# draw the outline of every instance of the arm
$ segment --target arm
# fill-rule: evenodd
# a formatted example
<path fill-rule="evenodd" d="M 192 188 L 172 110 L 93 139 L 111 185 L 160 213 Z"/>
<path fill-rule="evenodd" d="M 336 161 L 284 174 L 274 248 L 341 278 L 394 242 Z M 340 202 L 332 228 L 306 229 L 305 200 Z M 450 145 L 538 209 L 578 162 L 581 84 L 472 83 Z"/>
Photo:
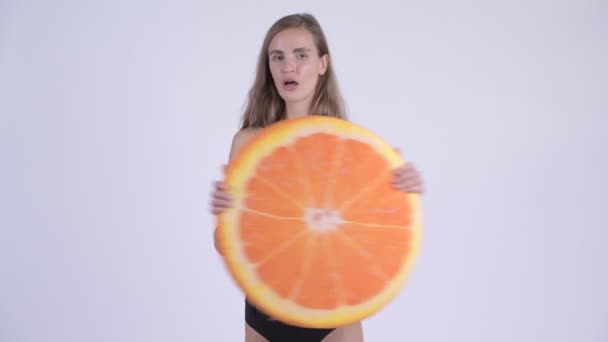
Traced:
<path fill-rule="evenodd" d="M 226 191 L 227 187 L 225 183 L 221 181 L 217 181 L 215 184 L 215 188 L 212 197 L 212 207 L 211 211 L 216 216 L 231 205 L 231 199 L 229 195 Z M 252 140 L 256 133 L 256 130 L 247 128 L 238 131 L 233 137 L 229 156 L 229 162 L 234 159 L 234 158 L 244 146 Z M 218 253 L 222 255 L 221 248 L 222 244 L 219 238 L 217 226 L 214 232 L 214 245 Z"/>

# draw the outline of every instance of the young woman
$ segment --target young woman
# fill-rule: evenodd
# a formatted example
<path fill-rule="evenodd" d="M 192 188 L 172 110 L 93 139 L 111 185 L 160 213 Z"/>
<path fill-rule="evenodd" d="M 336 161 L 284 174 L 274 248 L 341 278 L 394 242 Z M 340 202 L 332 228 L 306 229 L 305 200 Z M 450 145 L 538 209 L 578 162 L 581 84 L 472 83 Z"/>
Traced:
<path fill-rule="evenodd" d="M 242 127 L 233 137 L 229 160 L 261 130 L 277 121 L 294 118 L 314 113 L 346 119 L 343 103 L 332 67 L 328 45 L 324 34 L 317 20 L 309 14 L 296 14 L 284 17 L 275 22 L 266 35 L 259 57 L 255 81 L 248 95 L 248 103 L 242 118 Z M 362 327 L 360 322 L 334 329 L 311 329 L 292 326 L 272 319 L 245 300 L 246 342 L 268 341 L 353 342 L 363 341 Z M 402 191 L 423 193 L 422 177 L 410 162 L 406 166 L 395 170 L 393 184 L 395 188 Z M 211 213 L 218 214 L 230 207 L 232 203 L 225 184 L 218 180 L 211 196 Z"/>

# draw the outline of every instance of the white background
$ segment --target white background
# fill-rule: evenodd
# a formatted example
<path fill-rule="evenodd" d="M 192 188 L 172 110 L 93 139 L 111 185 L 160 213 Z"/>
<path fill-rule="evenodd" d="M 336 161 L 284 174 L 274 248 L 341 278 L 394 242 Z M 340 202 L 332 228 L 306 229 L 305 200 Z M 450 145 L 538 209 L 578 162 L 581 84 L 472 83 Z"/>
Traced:
<path fill-rule="evenodd" d="M 606 1 L 378 1 L 355 4 L 349 1 L 311 1 L 294 5 L 284 1 L 0 1 L 0 342 L 242 341 L 243 331 L 243 297 L 226 273 L 211 243 L 214 220 L 207 208 L 209 191 L 228 155 L 265 31 L 282 15 L 306 11 L 316 15 L 327 34 L 338 78 L 349 107 L 351 120 L 373 130 L 395 146 L 424 173 L 428 191 L 424 198 L 425 222 L 422 252 L 407 286 L 391 304 L 364 323 L 366 341 L 536 341 L 608 341 L 608 199 L 608 6 Z"/>

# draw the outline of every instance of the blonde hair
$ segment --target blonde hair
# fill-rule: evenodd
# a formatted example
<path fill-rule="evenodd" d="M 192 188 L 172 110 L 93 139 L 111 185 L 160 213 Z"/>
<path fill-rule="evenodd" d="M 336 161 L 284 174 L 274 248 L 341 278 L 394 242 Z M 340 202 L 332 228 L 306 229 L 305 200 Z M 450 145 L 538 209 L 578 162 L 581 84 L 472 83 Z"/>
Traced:
<path fill-rule="evenodd" d="M 322 28 L 314 16 L 305 13 L 285 16 L 274 23 L 268 31 L 262 45 L 257 64 L 255 81 L 249 91 L 246 106 L 241 119 L 241 128 L 256 127 L 265 127 L 286 117 L 284 100 L 280 96 L 274 84 L 268 63 L 269 55 L 268 49 L 271 41 L 275 35 L 284 30 L 291 28 L 306 28 L 312 35 L 320 57 L 326 54 L 330 57 L 327 41 Z M 339 90 L 335 74 L 330 60 L 325 73 L 319 77 L 311 106 L 311 114 L 330 116 L 346 119 L 345 105 Z"/>

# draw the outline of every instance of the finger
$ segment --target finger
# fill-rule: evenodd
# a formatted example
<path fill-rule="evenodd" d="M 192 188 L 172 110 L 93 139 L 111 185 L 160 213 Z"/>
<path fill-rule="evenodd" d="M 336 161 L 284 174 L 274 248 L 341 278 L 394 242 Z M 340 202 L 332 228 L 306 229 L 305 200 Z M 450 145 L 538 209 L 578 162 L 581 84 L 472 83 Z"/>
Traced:
<path fill-rule="evenodd" d="M 416 173 L 418 172 L 415 166 L 411 163 L 406 163 L 401 167 L 404 171 L 405 172 L 412 172 Z"/>
<path fill-rule="evenodd" d="M 421 180 L 420 176 L 417 174 L 406 173 L 406 174 L 399 175 L 395 177 L 394 182 L 398 183 L 409 182 L 420 182 Z"/>
<path fill-rule="evenodd" d="M 393 171 L 400 172 L 404 172 L 404 171 L 409 169 L 408 165 L 406 163 L 405 165 L 401 165 L 394 169 L 396 170 Z"/>
<path fill-rule="evenodd" d="M 222 210 L 219 208 L 215 208 L 217 207 L 210 206 L 209 209 L 210 212 L 215 215 L 219 214 Z"/>
<path fill-rule="evenodd" d="M 225 183 L 221 181 L 218 181 L 214 182 L 214 185 L 217 190 L 228 190 L 228 185 Z"/>
<path fill-rule="evenodd" d="M 421 186 L 414 186 L 416 187 L 412 187 L 405 190 L 404 192 L 409 193 L 416 193 L 420 194 L 423 193 L 423 187 Z"/>
<path fill-rule="evenodd" d="M 407 176 L 408 177 L 413 174 L 414 175 L 420 176 L 420 173 L 412 163 L 408 163 L 403 166 L 397 169 L 398 173 L 398 174 L 402 174 Z"/>
<path fill-rule="evenodd" d="M 230 206 L 212 206 L 208 209 L 214 214 L 218 214 L 223 212 L 231 208 Z"/>
<path fill-rule="evenodd" d="M 404 180 L 396 183 L 393 186 L 400 189 L 406 191 L 409 189 L 420 186 L 422 186 L 422 183 L 420 179 L 412 179 L 408 180 Z"/>
<path fill-rule="evenodd" d="M 212 208 L 211 211 L 214 215 L 217 215 L 222 213 L 225 209 L 226 208 Z"/>
<path fill-rule="evenodd" d="M 410 192 L 420 193 L 420 194 L 424 193 L 424 184 L 419 184 L 421 185 L 416 186 L 412 188 L 411 188 Z"/>
<path fill-rule="evenodd" d="M 230 200 L 232 199 L 232 197 L 229 193 L 216 191 L 217 192 L 214 192 L 212 197 L 215 199 Z"/>
<path fill-rule="evenodd" d="M 414 172 L 406 172 L 408 171 L 400 173 L 396 173 L 394 177 L 393 178 L 393 183 L 413 182 L 420 181 L 421 181 L 421 179 L 420 175 Z"/>
<path fill-rule="evenodd" d="M 225 212 L 225 211 L 230 209 L 232 207 L 216 206 L 212 206 L 210 209 L 210 211 L 214 214 L 219 214 Z"/>
<path fill-rule="evenodd" d="M 393 170 L 393 176 L 398 178 L 404 176 L 402 175 L 406 175 L 409 171 L 404 165 Z"/>
<path fill-rule="evenodd" d="M 400 173 L 417 172 L 418 172 L 413 164 L 409 163 L 406 163 L 396 168 L 395 171 Z"/>
<path fill-rule="evenodd" d="M 216 187 L 221 188 L 227 188 L 227 184 L 223 181 L 215 181 L 214 184 Z"/>
<path fill-rule="evenodd" d="M 226 203 L 232 205 L 233 202 L 231 198 L 223 197 L 213 197 L 210 201 L 210 203 L 215 203 L 213 202 L 222 203 Z"/>
<path fill-rule="evenodd" d="M 231 208 L 232 208 L 232 206 L 225 203 L 211 203 L 209 210 L 215 214 L 223 212 Z"/>
<path fill-rule="evenodd" d="M 412 187 L 422 185 L 422 182 L 420 178 L 416 177 L 417 178 L 408 179 L 403 181 L 399 183 L 401 186 L 408 187 Z"/>
<path fill-rule="evenodd" d="M 424 187 L 420 184 L 416 184 L 412 185 L 401 185 L 395 186 L 395 189 L 403 192 L 410 193 L 422 193 L 424 189 Z"/>
<path fill-rule="evenodd" d="M 415 177 L 411 177 L 405 178 L 407 177 L 401 177 L 393 181 L 394 184 L 398 186 L 413 186 L 418 184 L 422 184 L 422 180 L 420 177 L 414 176 Z"/>
<path fill-rule="evenodd" d="M 232 201 L 227 199 L 222 199 L 216 198 L 211 201 L 211 205 L 214 207 L 219 207 L 226 208 L 232 206 Z"/>

